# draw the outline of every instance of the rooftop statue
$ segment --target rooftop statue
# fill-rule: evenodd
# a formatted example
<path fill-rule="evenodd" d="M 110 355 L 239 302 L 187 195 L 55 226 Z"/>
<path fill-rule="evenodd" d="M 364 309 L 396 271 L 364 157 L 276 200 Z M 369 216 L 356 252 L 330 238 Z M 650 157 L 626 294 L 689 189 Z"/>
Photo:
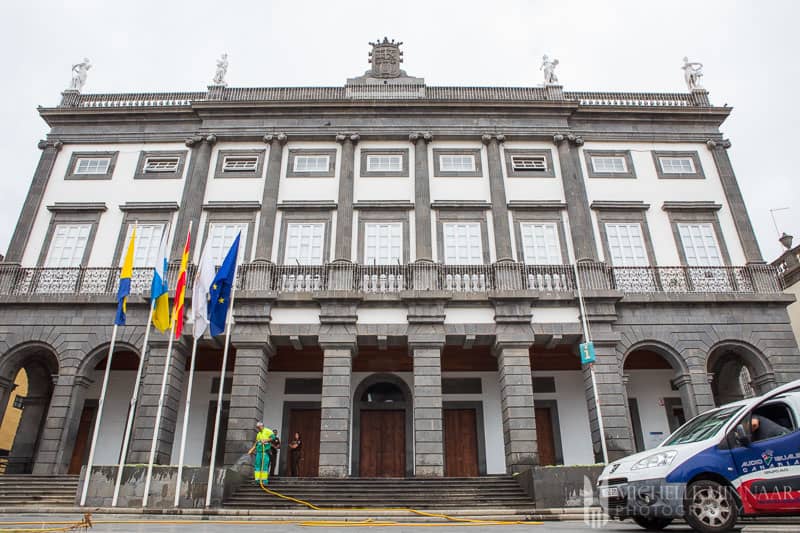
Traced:
<path fill-rule="evenodd" d="M 555 68 L 559 63 L 558 59 L 550 60 L 549 55 L 544 55 L 542 59 L 542 64 L 539 69 L 542 70 L 544 75 L 544 85 L 558 85 L 559 83 L 558 78 L 555 73 Z"/>
<path fill-rule="evenodd" d="M 229 63 L 227 59 L 227 53 L 223 53 L 216 64 L 216 72 L 213 78 L 212 83 L 214 85 L 223 86 L 227 85 L 225 79 Z"/>
<path fill-rule="evenodd" d="M 83 61 L 72 66 L 72 77 L 69 89 L 70 90 L 80 91 L 83 87 L 87 79 L 88 71 L 91 67 L 90 59 L 84 57 Z"/>
<path fill-rule="evenodd" d="M 689 90 L 702 89 L 701 79 L 703 75 L 702 69 L 704 64 L 697 62 L 689 62 L 687 57 L 683 57 L 684 65 L 681 67 L 684 71 L 685 81 Z"/>

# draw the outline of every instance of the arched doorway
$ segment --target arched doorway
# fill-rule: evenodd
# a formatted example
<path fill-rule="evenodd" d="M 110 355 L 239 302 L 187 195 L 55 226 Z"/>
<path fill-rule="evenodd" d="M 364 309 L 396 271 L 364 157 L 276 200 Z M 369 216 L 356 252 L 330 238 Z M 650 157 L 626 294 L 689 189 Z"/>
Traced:
<path fill-rule="evenodd" d="M 725 342 L 717 345 L 710 351 L 707 363 L 709 372 L 713 378 L 711 384 L 712 392 L 716 406 L 763 394 L 775 387 L 776 383 L 771 368 L 765 358 L 753 348 L 743 343 L 735 342 Z"/>
<path fill-rule="evenodd" d="M 413 475 L 412 422 L 412 396 L 407 384 L 400 378 L 392 374 L 375 374 L 363 380 L 356 390 L 354 397 L 353 454 L 353 474 L 359 477 L 404 477 Z"/>
<path fill-rule="evenodd" d="M 0 451 L 0 464 L 7 474 L 27 474 L 32 472 L 52 394 L 54 378 L 58 375 L 59 366 L 57 357 L 49 347 L 39 344 L 31 344 L 14 351 L 5 356 L 0 367 L 0 377 L 8 384 L 2 396 L 2 424 L 0 428 L 6 448 Z"/>

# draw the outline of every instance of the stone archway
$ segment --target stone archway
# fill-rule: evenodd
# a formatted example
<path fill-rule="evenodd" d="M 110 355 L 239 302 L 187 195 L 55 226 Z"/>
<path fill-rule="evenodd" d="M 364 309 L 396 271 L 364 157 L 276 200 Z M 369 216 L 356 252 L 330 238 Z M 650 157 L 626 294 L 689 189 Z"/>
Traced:
<path fill-rule="evenodd" d="M 393 374 L 381 373 L 368 376 L 358 386 L 353 397 L 353 439 L 352 443 L 353 475 L 360 477 L 409 477 L 413 475 L 413 399 L 410 389 L 403 379 Z"/>
<path fill-rule="evenodd" d="M 9 449 L 3 453 L 6 457 L 6 473 L 26 474 L 33 471 L 34 463 L 41 441 L 42 433 L 53 392 L 54 380 L 59 374 L 59 361 L 52 347 L 42 343 L 29 343 L 13 349 L 4 356 L 0 363 L 0 417 L 2 430 L 8 437 Z M 24 396 L 15 393 L 17 383 L 24 383 Z"/>
<path fill-rule="evenodd" d="M 707 363 L 707 369 L 712 378 L 712 393 L 717 406 L 766 393 L 777 385 L 772 367 L 766 357 L 751 345 L 740 341 L 723 341 L 713 346 L 709 352 Z"/>

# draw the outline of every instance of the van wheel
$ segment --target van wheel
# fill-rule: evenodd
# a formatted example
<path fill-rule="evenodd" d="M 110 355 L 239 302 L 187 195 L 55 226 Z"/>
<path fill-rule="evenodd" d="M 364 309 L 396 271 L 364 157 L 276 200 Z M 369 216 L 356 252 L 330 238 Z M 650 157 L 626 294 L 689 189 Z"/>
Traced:
<path fill-rule="evenodd" d="M 719 533 L 732 529 L 736 523 L 738 512 L 737 503 L 731 488 L 711 480 L 700 480 L 690 485 L 687 489 L 685 507 L 685 518 L 691 527 L 702 533 Z"/>
<path fill-rule="evenodd" d="M 646 530 L 651 531 L 661 531 L 671 524 L 673 520 L 672 518 L 642 516 L 633 516 L 632 518 L 635 523 Z"/>

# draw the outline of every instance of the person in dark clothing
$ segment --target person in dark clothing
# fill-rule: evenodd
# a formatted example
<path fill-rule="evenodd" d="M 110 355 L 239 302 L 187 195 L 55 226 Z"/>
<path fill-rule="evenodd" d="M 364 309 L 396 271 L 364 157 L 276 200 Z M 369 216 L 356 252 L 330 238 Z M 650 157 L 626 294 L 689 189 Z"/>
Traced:
<path fill-rule="evenodd" d="M 754 414 L 751 419 L 751 438 L 753 442 L 764 440 L 785 435 L 789 433 L 788 429 L 766 417 L 756 414 Z"/>
<path fill-rule="evenodd" d="M 269 453 L 270 457 L 269 474 L 271 478 L 274 474 L 275 470 L 277 461 L 277 454 L 281 444 L 280 438 L 278 436 L 278 430 L 274 428 L 273 430 L 273 437 L 271 441 L 271 445 Z"/>
<path fill-rule="evenodd" d="M 290 469 L 289 474 L 291 476 L 299 477 L 300 472 L 299 471 L 300 464 L 302 457 L 302 440 L 299 432 L 295 432 L 293 438 L 289 444 Z"/>

